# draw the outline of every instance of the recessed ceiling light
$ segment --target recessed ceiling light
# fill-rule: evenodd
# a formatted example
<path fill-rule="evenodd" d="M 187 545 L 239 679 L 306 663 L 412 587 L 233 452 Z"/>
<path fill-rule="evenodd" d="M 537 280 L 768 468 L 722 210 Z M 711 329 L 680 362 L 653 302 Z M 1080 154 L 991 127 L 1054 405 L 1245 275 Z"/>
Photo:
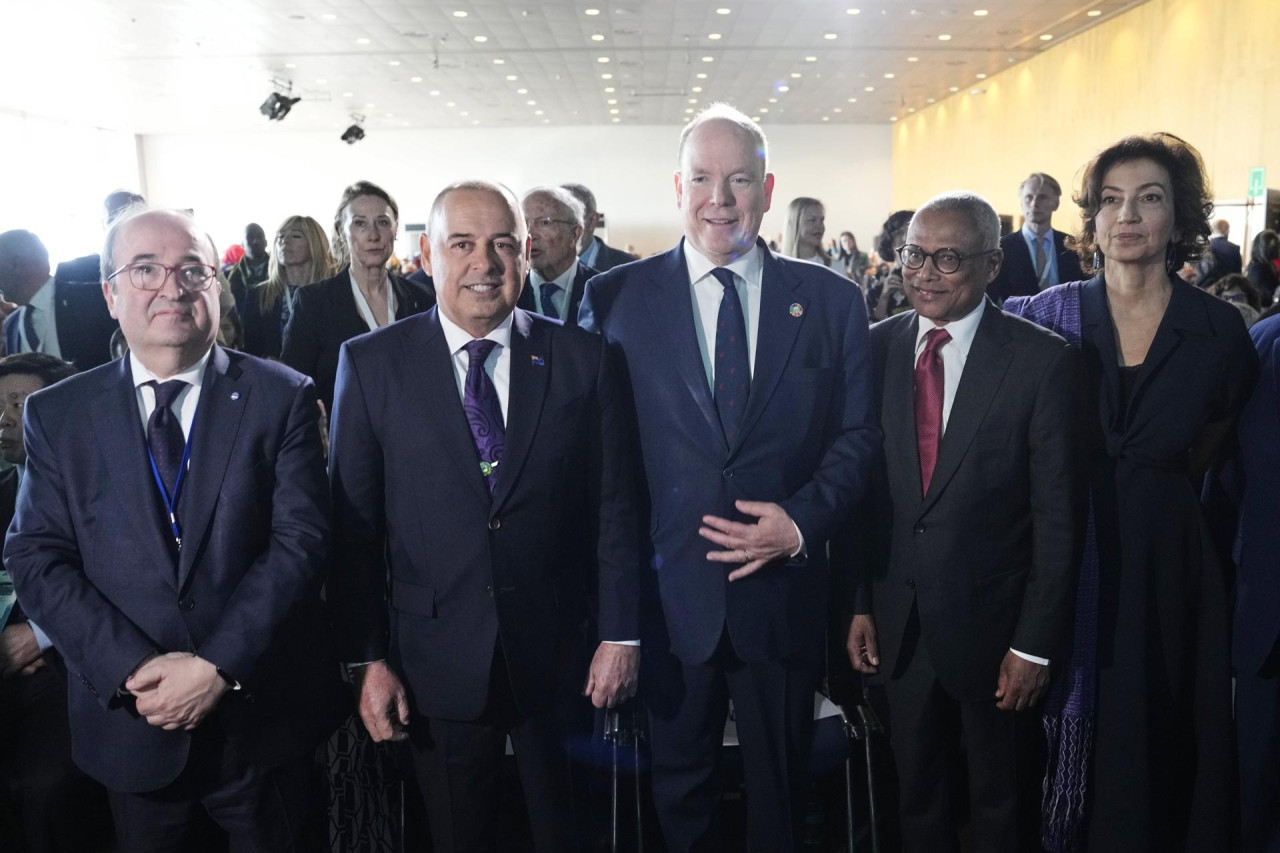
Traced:
<path fill-rule="evenodd" d="M 822 116 L 821 119 L 822 121 L 826 122 L 830 120 L 830 116 Z"/>
<path fill-rule="evenodd" d="M 720 15 L 727 15 L 731 13 L 731 9 L 725 7 L 721 7 L 716 9 L 716 13 Z"/>
<path fill-rule="evenodd" d="M 694 93 L 700 93 L 703 91 L 703 87 L 699 86 L 695 86 L 690 89 Z"/>
<path fill-rule="evenodd" d="M 979 17 L 984 17 L 988 15 L 988 10 L 984 9 L 978 9 L 973 11 L 973 15 Z"/>
<path fill-rule="evenodd" d="M 834 40 L 838 38 L 838 34 L 836 33 L 829 32 L 824 34 L 823 38 L 826 40 Z"/>
<path fill-rule="evenodd" d="M 468 15 L 468 11 L 458 10 L 452 13 L 455 18 L 466 18 Z"/>
<path fill-rule="evenodd" d="M 493 60 L 493 64 L 498 65 L 505 65 L 505 59 L 495 58 Z"/>
<path fill-rule="evenodd" d="M 604 73 L 600 75 L 602 80 L 611 80 L 613 77 L 613 75 L 609 73 Z"/>
<path fill-rule="evenodd" d="M 970 95 L 975 95 L 982 94 L 983 90 L 979 88 L 974 88 L 970 90 Z"/>
<path fill-rule="evenodd" d="M 1053 40 L 1054 35 L 1046 33 L 1040 36 L 1040 40 L 1045 41 Z"/>
<path fill-rule="evenodd" d="M 975 75 L 977 79 L 986 79 L 988 75 L 984 73 L 979 73 Z"/>
<path fill-rule="evenodd" d="M 616 89 L 615 87 L 610 86 L 604 88 L 604 92 L 607 93 L 613 93 L 617 90 Z"/>
<path fill-rule="evenodd" d="M 785 85 L 781 85 L 777 87 L 777 91 L 781 93 L 785 93 L 789 91 L 789 87 Z"/>
<path fill-rule="evenodd" d="M 896 122 L 898 121 L 898 117 L 896 116 L 891 116 L 889 120 L 892 122 Z"/>
<path fill-rule="evenodd" d="M 470 116 L 469 115 L 469 111 L 462 111 L 458 114 L 462 117 Z"/>
<path fill-rule="evenodd" d="M 295 63 L 286 63 L 284 67 L 288 69 L 296 69 L 296 66 L 297 67 Z"/>
<path fill-rule="evenodd" d="M 410 81 L 414 83 L 422 83 L 423 78 L 419 76 L 410 77 Z"/>
<path fill-rule="evenodd" d="M 692 114 L 694 113 L 694 109 L 690 108 L 687 108 L 684 110 L 685 114 Z"/>
<path fill-rule="evenodd" d="M 544 115 L 544 110 L 539 109 L 534 111 L 534 114 L 539 116 Z"/>
<path fill-rule="evenodd" d="M 435 97 L 441 95 L 440 90 L 436 89 L 434 89 L 429 91 L 429 95 Z"/>
<path fill-rule="evenodd" d="M 858 102 L 856 97 L 851 97 L 847 99 L 848 104 L 849 103 L 854 103 Z"/>
<path fill-rule="evenodd" d="M 711 33 L 706 37 L 710 40 L 720 40 L 723 36 L 719 33 Z"/>
<path fill-rule="evenodd" d="M 699 101 L 698 100 L 697 98 L 689 98 L 688 101 L 689 104 L 695 104 Z"/>
<path fill-rule="evenodd" d="M 352 92 L 343 92 L 341 97 L 348 98 L 354 97 L 354 93 Z"/>
<path fill-rule="evenodd" d="M 864 87 L 864 91 L 868 92 L 872 92 L 875 91 L 875 87 L 870 85 Z"/>
<path fill-rule="evenodd" d="M 448 101 L 450 102 L 446 102 L 446 107 L 453 108 L 456 104 L 452 101 Z"/>
<path fill-rule="evenodd" d="M 536 106 L 537 104 L 536 100 L 526 100 L 526 105 L 531 106 Z"/>
<path fill-rule="evenodd" d="M 482 35 L 476 35 L 473 40 L 478 43 L 483 43 L 488 41 L 487 37 Z"/>
<path fill-rule="evenodd" d="M 370 39 L 366 38 L 358 38 L 354 41 L 359 45 L 366 45 L 370 44 Z"/>
<path fill-rule="evenodd" d="M 908 62 L 918 62 L 919 58 L 915 56 L 910 56 L 906 58 Z"/>
<path fill-rule="evenodd" d="M 584 14 L 588 16 L 596 16 L 600 14 L 600 9 L 589 8 L 589 9 L 584 10 Z"/>
<path fill-rule="evenodd" d="M 937 35 L 937 39 L 941 41 L 947 41 L 951 40 L 951 35 L 946 33 Z"/>
<path fill-rule="evenodd" d="M 761 119 L 761 117 L 757 115 L 752 117 L 752 121 L 756 123 L 760 123 Z"/>
<path fill-rule="evenodd" d="M 337 15 L 331 13 L 321 14 L 321 19 L 325 21 L 332 21 L 337 19 Z"/>
<path fill-rule="evenodd" d="M 620 122 L 620 118 L 616 117 L 615 117 L 610 120 L 614 123 L 616 123 Z"/>
<path fill-rule="evenodd" d="M 802 74 L 798 72 L 792 72 L 789 76 L 793 79 L 800 79 L 802 76 Z"/>
<path fill-rule="evenodd" d="M 842 108 L 836 107 L 831 111 L 834 113 L 842 113 Z"/>
<path fill-rule="evenodd" d="M 1095 9 L 1087 11 L 1087 16 L 1092 17 L 1097 17 L 1102 14 L 1101 10 Z"/>
<path fill-rule="evenodd" d="M 894 79 L 895 75 L 895 74 L 891 72 L 888 72 L 883 75 L 885 79 Z"/>
<path fill-rule="evenodd" d="M 606 56 L 597 57 L 597 62 L 602 64 L 606 64 L 610 62 L 610 58 Z"/>
<path fill-rule="evenodd" d="M 926 103 L 932 104 L 936 102 L 936 99 L 932 98 L 928 98 Z"/>
<path fill-rule="evenodd" d="M 611 99 L 607 99 L 606 103 L 610 105 L 616 105 L 617 103 L 618 102 L 616 98 L 609 98 Z"/>
<path fill-rule="evenodd" d="M 705 63 L 709 63 L 714 62 L 714 57 L 710 56 L 701 56 L 701 61 Z"/>
<path fill-rule="evenodd" d="M 616 108 L 613 108 L 609 110 L 610 115 L 614 115 L 619 114 L 620 110 Z"/>
<path fill-rule="evenodd" d="M 806 56 L 805 59 L 806 62 L 817 62 L 819 57 L 814 56 Z"/>
<path fill-rule="evenodd" d="M 767 99 L 769 103 L 777 103 L 778 99 L 775 97 L 771 97 Z"/>
<path fill-rule="evenodd" d="M 916 108 L 912 107 L 914 108 L 909 108 L 908 111 L 910 113 L 914 113 L 916 112 Z"/>
<path fill-rule="evenodd" d="M 768 108 L 759 108 L 757 112 L 760 113 L 765 114 L 763 113 L 768 113 Z"/>
<path fill-rule="evenodd" d="M 373 103 L 366 103 L 365 106 L 366 109 L 373 109 L 377 106 Z"/>
<path fill-rule="evenodd" d="M 397 66 L 401 65 L 401 62 L 397 60 L 390 60 L 388 64 L 393 67 L 397 67 Z"/>
<path fill-rule="evenodd" d="M 605 35 L 596 33 L 590 36 L 592 41 L 599 42 L 605 40 Z"/>
<path fill-rule="evenodd" d="M 959 87 L 953 86 L 948 90 L 954 93 L 959 91 Z"/>
<path fill-rule="evenodd" d="M 516 90 L 518 95 L 519 94 L 523 95 L 528 93 L 528 89 L 526 88 L 520 88 Z"/>
<path fill-rule="evenodd" d="M 699 72 L 694 76 L 698 79 L 702 79 L 704 80 L 708 78 L 707 73 L 703 72 Z"/>
<path fill-rule="evenodd" d="M 385 115 L 386 118 L 394 118 L 394 113 L 387 112 Z"/>
<path fill-rule="evenodd" d="M 861 9 L 857 8 L 848 8 L 845 12 L 849 15 L 856 15 L 860 14 Z"/>
<path fill-rule="evenodd" d="M 517 75 L 506 75 L 505 79 L 508 81 L 515 81 L 519 79 Z"/>

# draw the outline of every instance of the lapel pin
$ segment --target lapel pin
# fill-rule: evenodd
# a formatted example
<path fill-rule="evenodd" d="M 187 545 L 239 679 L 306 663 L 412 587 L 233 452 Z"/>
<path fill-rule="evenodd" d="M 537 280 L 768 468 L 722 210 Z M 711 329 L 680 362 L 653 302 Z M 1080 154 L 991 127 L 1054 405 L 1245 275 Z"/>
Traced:
<path fill-rule="evenodd" d="M 804 312 L 804 307 L 799 303 L 797 302 L 790 305 L 789 310 L 790 315 L 794 318 L 799 318 L 803 316 Z"/>
<path fill-rule="evenodd" d="M 234 401 L 238 400 L 240 397 L 240 393 L 237 391 L 230 393 L 230 399 Z"/>
<path fill-rule="evenodd" d="M 530 357 L 533 365 L 538 366 L 544 366 L 545 363 L 543 357 L 536 355 L 531 355 Z"/>

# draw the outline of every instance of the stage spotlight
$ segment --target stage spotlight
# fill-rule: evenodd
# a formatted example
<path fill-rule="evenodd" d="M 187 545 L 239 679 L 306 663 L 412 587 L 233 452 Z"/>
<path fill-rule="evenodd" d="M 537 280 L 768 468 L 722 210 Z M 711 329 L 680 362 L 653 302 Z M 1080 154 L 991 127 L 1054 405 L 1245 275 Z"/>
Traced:
<path fill-rule="evenodd" d="M 263 103 L 260 107 L 260 112 L 270 120 L 277 121 L 283 120 L 288 114 L 293 106 L 301 100 L 301 98 L 289 97 L 278 92 L 273 92 Z"/>
<path fill-rule="evenodd" d="M 344 131 L 340 138 L 349 145 L 353 145 L 357 142 L 362 140 L 365 136 L 364 130 L 357 124 L 353 124 Z"/>

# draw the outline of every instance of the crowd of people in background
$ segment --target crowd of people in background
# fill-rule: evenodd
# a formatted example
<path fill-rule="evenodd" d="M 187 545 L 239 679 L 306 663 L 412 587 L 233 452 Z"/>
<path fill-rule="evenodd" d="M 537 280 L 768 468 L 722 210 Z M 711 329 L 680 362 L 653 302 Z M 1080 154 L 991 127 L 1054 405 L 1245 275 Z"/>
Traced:
<path fill-rule="evenodd" d="M 972 192 L 950 191 L 889 215 L 864 251 L 850 230 L 830 238 L 821 199 L 793 197 L 778 241 L 758 234 L 775 189 L 762 130 L 734 108 L 713 105 L 681 133 L 676 188 L 685 236 L 675 248 L 643 259 L 603 242 L 596 197 L 580 183 L 512 190 L 484 179 L 450 184 L 434 199 L 415 254 L 393 257 L 402 211 L 386 188 L 358 180 L 341 191 L 330 227 L 298 213 L 269 231 L 254 222 L 223 256 L 189 213 L 151 209 L 133 192 L 106 199 L 104 251 L 52 267 L 37 235 L 0 233 L 5 348 L 0 383 L 0 521 L 8 530 L 0 589 L 0 727 L 19 748 L 0 752 L 0 842 L 33 851 L 109 849 L 112 823 L 121 850 L 285 849 L 396 850 L 400 831 L 438 851 L 499 849 L 494 812 L 506 739 L 514 745 L 531 847 L 542 852 L 597 848 L 599 798 L 568 743 L 591 738 L 593 710 L 642 701 L 653 805 L 667 850 L 709 850 L 719 842 L 717 768 L 730 699 L 743 752 L 748 850 L 800 850 L 815 699 L 834 642 L 887 722 L 891 782 L 879 793 L 893 850 L 954 850 L 962 823 L 974 851 L 1266 851 L 1280 846 L 1280 524 L 1280 403 L 1280 235 L 1254 234 L 1247 261 L 1214 211 L 1204 165 L 1190 143 L 1163 132 L 1117 140 L 1084 165 L 1072 234 L 1052 227 L 1064 193 L 1053 176 L 1033 170 L 1017 189 L 1022 224 L 1004 235 L 994 206 Z M 326 776 L 328 814 L 317 817 L 315 773 Z M 402 775 L 409 782 L 402 805 L 387 790 Z"/>

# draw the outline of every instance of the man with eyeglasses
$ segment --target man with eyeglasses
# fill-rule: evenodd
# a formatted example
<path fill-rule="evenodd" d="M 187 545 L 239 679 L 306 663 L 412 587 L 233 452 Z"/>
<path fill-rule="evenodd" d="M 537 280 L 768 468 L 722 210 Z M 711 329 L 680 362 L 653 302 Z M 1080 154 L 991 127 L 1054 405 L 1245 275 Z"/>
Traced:
<path fill-rule="evenodd" d="M 556 187 L 538 187 L 528 192 L 521 201 L 531 240 L 530 269 L 517 307 L 574 325 L 586 283 L 598 271 L 579 261 L 577 247 L 582 233 L 585 214 L 583 204 L 566 190 Z"/>
<path fill-rule="evenodd" d="M 129 346 L 128 356 L 33 394 L 25 402 L 26 471 L 3 556 L 25 610 L 50 636 L 67 663 L 73 758 L 80 768 L 107 787 L 121 850 L 188 850 L 199 809 L 227 831 L 236 850 L 310 849 L 312 750 L 335 722 L 341 694 L 323 650 L 320 588 L 326 555 L 328 499 L 312 382 L 285 367 L 215 346 L 220 310 L 214 246 L 189 216 L 172 210 L 129 212 L 109 228 L 102 258 L 102 293 Z"/>
<path fill-rule="evenodd" d="M 1069 650 L 1084 489 L 1076 465 L 1077 366 L 1074 351 L 1059 337 L 1000 310 L 983 293 L 1002 264 L 997 213 L 981 196 L 957 191 L 936 197 L 917 210 L 898 251 L 913 309 L 872 327 L 871 345 L 885 467 L 866 522 L 868 536 L 887 531 L 888 547 L 863 549 L 882 558 L 849 561 L 859 576 L 847 645 L 854 668 L 883 682 L 900 791 L 899 811 L 905 852 L 954 849 L 956 813 L 950 800 L 948 760 L 964 745 L 969 782 L 972 849 L 987 851 L 1039 849 L 1035 818 L 1041 785 L 1030 763 L 1040 722 L 1029 712 L 1049 686 L 1050 663 L 1063 661 Z"/>

